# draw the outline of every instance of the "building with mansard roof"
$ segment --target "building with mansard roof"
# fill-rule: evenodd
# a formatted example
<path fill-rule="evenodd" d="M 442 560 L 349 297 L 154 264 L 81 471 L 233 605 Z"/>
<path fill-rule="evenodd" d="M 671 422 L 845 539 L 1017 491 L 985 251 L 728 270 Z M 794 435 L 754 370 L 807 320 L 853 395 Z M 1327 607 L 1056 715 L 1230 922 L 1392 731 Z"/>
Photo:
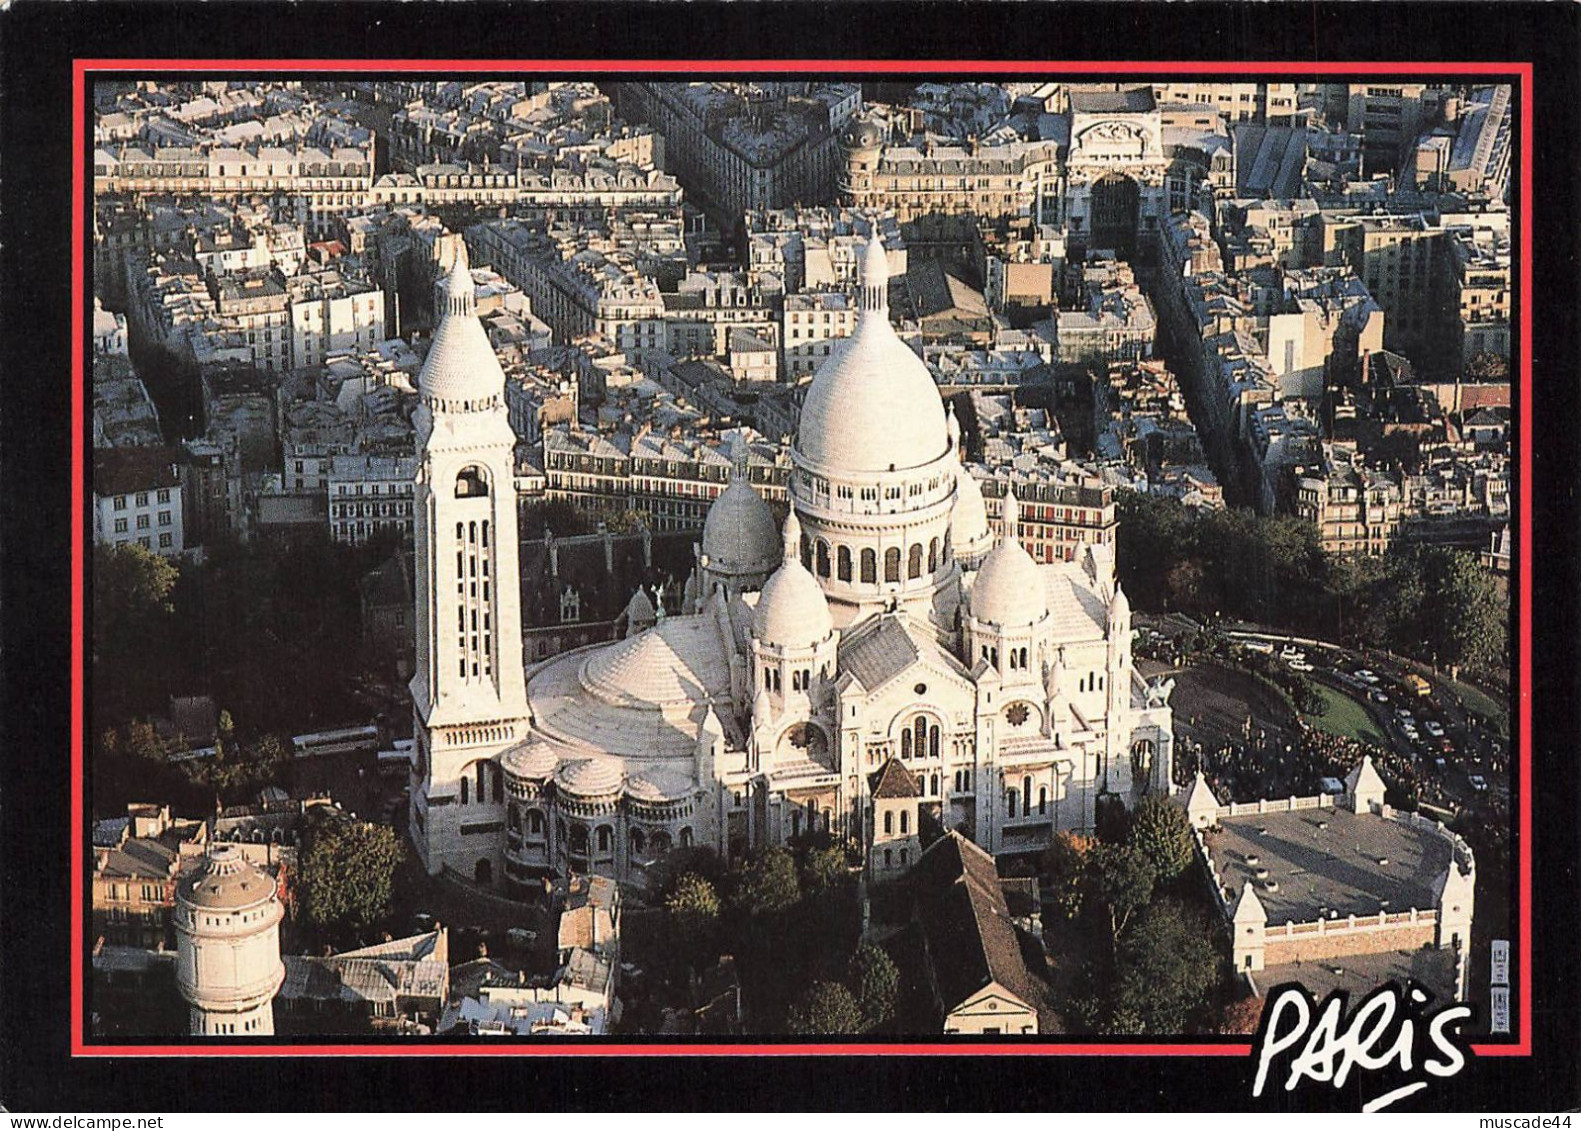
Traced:
<path fill-rule="evenodd" d="M 1021 546 L 1017 499 L 1006 494 L 1000 536 L 990 533 L 982 497 L 962 470 L 959 428 L 922 361 L 896 335 L 887 313 L 888 263 L 877 239 L 861 255 L 856 326 L 811 379 L 791 455 L 790 515 L 778 523 L 736 463 L 734 483 L 714 504 L 681 594 L 632 595 L 624 636 L 524 664 L 509 441 L 499 368 L 476 322 L 470 274 L 452 271 L 442 306 L 447 312 L 421 377 L 416 487 L 418 669 L 412 683 L 417 728 L 409 827 L 425 865 L 515 893 L 540 887 L 544 876 L 596 873 L 640 890 L 665 853 L 684 845 L 710 846 L 727 859 L 822 831 L 869 846 L 886 841 L 874 795 L 908 780 L 907 837 L 924 814 L 995 855 L 1039 852 L 1059 830 L 1092 831 L 1098 806 L 1172 792 L 1173 737 L 1166 690 L 1150 687 L 1132 665 L 1130 609 L 1107 546 L 1087 546 L 1077 560 L 1039 563 Z M 898 861 L 899 821 L 888 845 Z"/>

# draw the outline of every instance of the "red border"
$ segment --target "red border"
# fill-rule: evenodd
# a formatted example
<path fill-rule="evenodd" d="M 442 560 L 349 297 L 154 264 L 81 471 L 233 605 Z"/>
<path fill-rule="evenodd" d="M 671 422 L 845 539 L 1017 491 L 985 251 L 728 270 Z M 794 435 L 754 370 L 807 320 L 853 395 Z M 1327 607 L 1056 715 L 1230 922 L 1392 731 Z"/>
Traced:
<path fill-rule="evenodd" d="M 1471 1046 L 1478 1056 L 1530 1056 L 1532 1052 L 1532 717 L 1531 713 L 1532 537 L 1532 422 L 1533 66 L 1530 62 L 1383 62 L 1183 61 L 805 60 L 401 60 L 77 59 L 73 61 L 72 398 L 75 426 L 72 437 L 71 774 L 71 1055 L 84 1057 L 201 1056 L 696 1056 L 907 1055 L 1248 1056 L 1250 1043 L 979 1043 L 593 1044 L 565 1041 L 485 1045 L 442 1043 L 387 1045 L 133 1045 L 87 1044 L 84 1031 L 83 904 L 84 659 L 83 622 L 85 561 L 83 413 L 84 403 L 84 245 L 86 146 L 85 89 L 89 71 L 172 72 L 461 73 L 522 72 L 659 74 L 814 73 L 857 75 L 905 73 L 1088 75 L 1231 74 L 1260 75 L 1477 75 L 1517 76 L 1521 95 L 1518 331 L 1520 344 L 1519 439 L 1519 564 L 1518 733 L 1521 805 L 1518 820 L 1520 926 L 1518 939 L 1519 1017 L 1517 1042 Z"/>

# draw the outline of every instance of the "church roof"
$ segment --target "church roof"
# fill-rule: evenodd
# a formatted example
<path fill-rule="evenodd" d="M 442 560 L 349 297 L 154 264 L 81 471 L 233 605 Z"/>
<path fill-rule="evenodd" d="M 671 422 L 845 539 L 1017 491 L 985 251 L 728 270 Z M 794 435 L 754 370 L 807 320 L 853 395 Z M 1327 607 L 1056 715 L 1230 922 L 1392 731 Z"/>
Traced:
<path fill-rule="evenodd" d="M 897 618 L 879 616 L 842 640 L 838 653 L 838 670 L 849 673 L 869 691 L 876 690 L 917 662 L 921 654 L 915 642 Z"/>
<path fill-rule="evenodd" d="M 822 363 L 807 389 L 794 448 L 807 463 L 828 473 L 875 472 L 918 467 L 943 457 L 948 447 L 947 427 L 942 400 L 928 366 L 894 333 L 880 287 L 862 291 L 879 297 L 864 299 L 854 334 L 836 346 L 832 355 Z M 881 244 L 875 236 L 861 260 L 864 284 L 884 261 Z"/>
<path fill-rule="evenodd" d="M 1360 793 L 1382 793 L 1385 789 L 1385 784 L 1373 764 L 1370 755 L 1364 755 L 1363 759 L 1345 778 L 1346 792 L 1354 797 Z"/>
<path fill-rule="evenodd" d="M 879 770 L 875 771 L 869 778 L 871 794 L 874 798 L 908 799 L 920 797 L 920 792 L 915 776 L 894 758 L 890 756 Z"/>
<path fill-rule="evenodd" d="M 1042 570 L 1049 612 L 1051 637 L 1055 642 L 1089 640 L 1103 635 L 1107 625 L 1107 604 L 1099 593 L 1094 590 L 1084 571 L 1075 562 L 1042 566 Z"/>
<path fill-rule="evenodd" d="M 708 556 L 710 568 L 720 572 L 735 574 L 767 574 L 779 563 L 782 549 L 778 526 L 767 503 L 747 479 L 738 474 L 708 509 L 702 536 L 702 552 Z"/>
<path fill-rule="evenodd" d="M 783 542 L 783 563 L 765 583 L 754 612 L 753 633 L 760 642 L 780 647 L 807 647 L 827 639 L 834 627 L 825 592 L 800 560 L 800 525 L 793 510 L 785 520 Z"/>
<path fill-rule="evenodd" d="M 1137 87 L 1132 89 L 1117 91 L 1072 89 L 1069 95 L 1072 112 L 1095 114 L 1112 113 L 1143 113 L 1155 110 L 1156 104 L 1152 90 L 1148 87 Z"/>
<path fill-rule="evenodd" d="M 502 397 L 504 388 L 504 375 L 476 311 L 475 288 L 468 266 L 464 245 L 458 242 L 458 257 L 444 283 L 445 312 L 436 331 L 419 377 L 419 390 L 423 397 L 442 402 L 477 402 Z"/>

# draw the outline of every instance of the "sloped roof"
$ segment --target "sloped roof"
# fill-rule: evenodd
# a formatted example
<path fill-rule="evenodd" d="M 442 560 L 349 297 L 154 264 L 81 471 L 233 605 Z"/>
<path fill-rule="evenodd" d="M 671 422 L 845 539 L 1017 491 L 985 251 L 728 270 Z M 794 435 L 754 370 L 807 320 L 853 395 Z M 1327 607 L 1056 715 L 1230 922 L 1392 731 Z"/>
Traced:
<path fill-rule="evenodd" d="M 915 776 L 892 757 L 869 777 L 871 793 L 874 798 L 896 798 L 903 799 L 920 797 L 920 792 Z"/>
<path fill-rule="evenodd" d="M 885 617 L 876 619 L 841 641 L 838 652 L 838 666 L 841 671 L 848 672 L 868 690 L 875 690 L 917 662 L 921 654 L 911 636 L 897 619 Z"/>
<path fill-rule="evenodd" d="M 949 1012 L 992 983 L 997 983 L 1036 1010 L 1045 1000 L 1044 988 L 1028 970 L 991 855 L 952 830 L 923 852 L 912 872 L 918 919 L 925 937 L 944 1011 Z"/>

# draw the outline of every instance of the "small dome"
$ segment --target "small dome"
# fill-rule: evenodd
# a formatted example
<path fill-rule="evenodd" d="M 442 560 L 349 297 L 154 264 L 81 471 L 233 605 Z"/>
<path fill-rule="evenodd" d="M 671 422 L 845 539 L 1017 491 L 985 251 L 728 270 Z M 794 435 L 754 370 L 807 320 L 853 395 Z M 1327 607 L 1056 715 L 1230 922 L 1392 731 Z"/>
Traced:
<path fill-rule="evenodd" d="M 959 557 L 968 557 L 986 552 L 992 544 L 993 536 L 989 525 L 984 498 L 976 478 L 964 467 L 957 467 L 957 493 L 950 519 L 950 536 L 954 554 Z"/>
<path fill-rule="evenodd" d="M 629 778 L 625 787 L 627 796 L 636 801 L 654 804 L 682 800 L 690 796 L 694 789 L 693 779 L 689 775 L 658 769 L 651 769 Z"/>
<path fill-rule="evenodd" d="M 247 860 L 240 846 L 232 844 L 215 844 L 194 872 L 180 882 L 180 898 L 191 906 L 214 910 L 237 911 L 267 902 L 275 896 L 276 881 Z"/>
<path fill-rule="evenodd" d="M 733 575 L 767 574 L 774 569 L 780 558 L 780 542 L 777 524 L 767 503 L 744 477 L 736 476 L 708 509 L 702 537 L 702 551 L 707 557 L 708 568 L 716 572 Z"/>
<path fill-rule="evenodd" d="M 537 738 L 529 738 L 505 751 L 501 758 L 501 767 L 507 775 L 518 779 L 542 782 L 552 776 L 559 762 L 559 756 L 553 749 Z"/>
<path fill-rule="evenodd" d="M 1043 579 L 1037 565 L 1019 542 L 1019 510 L 1013 491 L 1007 490 L 1004 506 L 1003 529 L 999 542 L 984 560 L 975 578 L 968 597 L 969 610 L 976 620 L 1003 627 L 1025 627 L 1041 621 L 1047 614 L 1047 597 Z"/>
<path fill-rule="evenodd" d="M 842 136 L 843 143 L 850 149 L 876 149 L 882 144 L 883 138 L 882 128 L 877 121 L 869 117 L 858 117 L 853 119 Z"/>
<path fill-rule="evenodd" d="M 583 760 L 562 763 L 555 773 L 555 781 L 557 788 L 569 795 L 582 798 L 603 798 L 619 792 L 622 786 L 624 777 L 620 764 L 617 760 L 608 758 L 591 758 Z"/>
<path fill-rule="evenodd" d="M 825 594 L 813 576 L 801 563 L 799 553 L 800 525 L 793 511 L 787 518 L 784 529 L 784 562 L 764 585 L 753 617 L 753 634 L 759 641 L 779 647 L 807 647 L 827 639 L 834 627 Z"/>
<path fill-rule="evenodd" d="M 433 338 L 418 381 L 420 395 L 427 400 L 456 404 L 497 400 L 503 396 L 504 376 L 486 332 L 476 314 L 475 291 L 464 246 L 460 245 L 457 258 L 443 285 L 443 316 Z"/>

